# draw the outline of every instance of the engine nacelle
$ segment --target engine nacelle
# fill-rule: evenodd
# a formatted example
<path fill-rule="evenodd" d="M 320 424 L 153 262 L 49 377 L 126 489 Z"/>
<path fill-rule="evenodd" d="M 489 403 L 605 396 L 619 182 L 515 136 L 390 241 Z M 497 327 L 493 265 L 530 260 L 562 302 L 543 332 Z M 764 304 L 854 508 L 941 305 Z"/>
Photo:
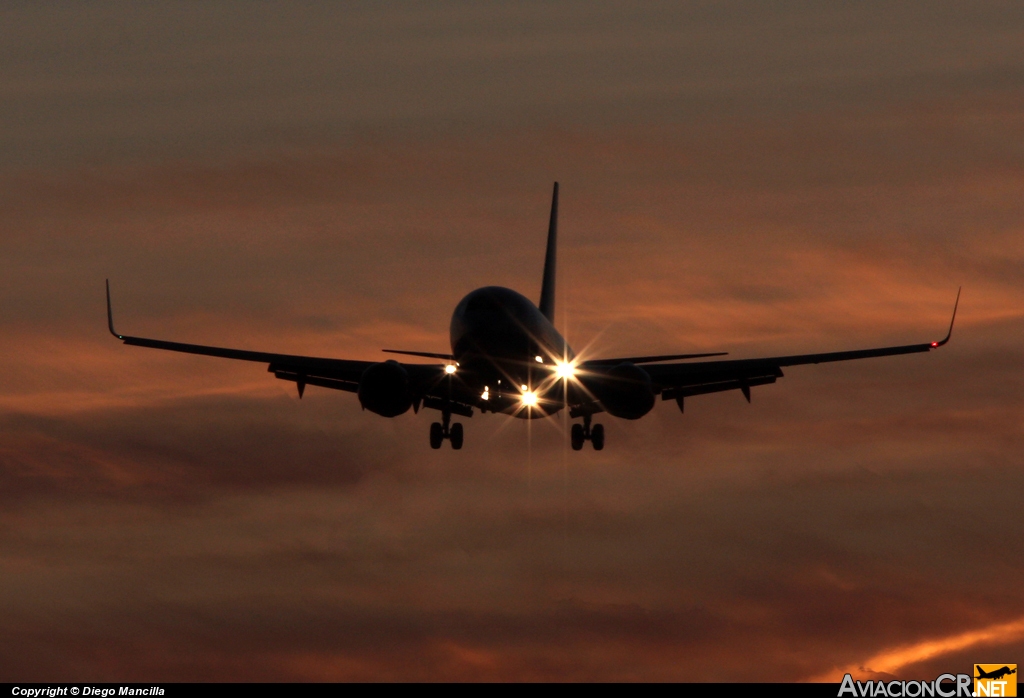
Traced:
<path fill-rule="evenodd" d="M 613 416 L 626 419 L 638 419 L 644 416 L 654 407 L 655 397 L 650 376 L 646 371 L 630 362 L 623 362 L 609 369 L 588 376 L 585 380 L 586 386 L 600 402 L 606 411 Z"/>
<path fill-rule="evenodd" d="M 412 398 L 409 377 L 405 369 L 397 361 L 390 360 L 373 364 L 365 369 L 360 379 L 358 390 L 358 398 L 363 408 L 385 417 L 395 417 L 408 411 L 412 405 Z"/>

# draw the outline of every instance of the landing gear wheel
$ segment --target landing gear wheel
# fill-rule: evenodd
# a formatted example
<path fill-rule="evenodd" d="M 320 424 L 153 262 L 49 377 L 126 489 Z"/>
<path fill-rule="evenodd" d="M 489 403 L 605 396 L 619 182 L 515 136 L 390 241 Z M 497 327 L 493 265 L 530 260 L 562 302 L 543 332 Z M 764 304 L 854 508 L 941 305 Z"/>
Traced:
<path fill-rule="evenodd" d="M 433 422 L 430 427 L 430 445 L 432 449 L 439 449 L 444 439 L 444 433 L 442 425 L 437 422 Z"/>
<path fill-rule="evenodd" d="M 573 450 L 578 451 L 582 449 L 584 444 L 585 438 L 584 430 L 582 424 L 573 424 L 571 428 L 571 444 Z"/>
<path fill-rule="evenodd" d="M 599 424 L 595 424 L 592 428 L 590 437 L 594 450 L 599 451 L 603 449 L 605 437 L 603 425 Z"/>
<path fill-rule="evenodd" d="M 454 450 L 459 450 L 462 448 L 464 439 L 463 426 L 461 423 L 454 423 L 450 429 L 450 437 L 451 445 Z"/>

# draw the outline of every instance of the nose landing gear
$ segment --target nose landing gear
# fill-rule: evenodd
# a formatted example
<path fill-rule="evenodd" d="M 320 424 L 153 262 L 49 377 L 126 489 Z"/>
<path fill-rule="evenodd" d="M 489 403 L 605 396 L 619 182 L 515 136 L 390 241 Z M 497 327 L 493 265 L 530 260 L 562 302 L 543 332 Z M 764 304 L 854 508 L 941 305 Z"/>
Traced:
<path fill-rule="evenodd" d="M 592 415 L 584 415 L 583 424 L 573 424 L 571 430 L 571 443 L 573 450 L 578 451 L 582 449 L 585 441 L 590 440 L 595 451 L 599 451 L 603 449 L 604 445 L 604 430 L 603 425 L 599 424 L 591 426 Z"/>
<path fill-rule="evenodd" d="M 442 413 L 443 423 L 433 422 L 430 427 L 430 445 L 432 449 L 440 449 L 443 440 L 449 439 L 453 450 L 460 450 L 463 445 L 464 438 L 463 425 L 460 423 L 450 424 L 451 413 L 446 411 Z"/>

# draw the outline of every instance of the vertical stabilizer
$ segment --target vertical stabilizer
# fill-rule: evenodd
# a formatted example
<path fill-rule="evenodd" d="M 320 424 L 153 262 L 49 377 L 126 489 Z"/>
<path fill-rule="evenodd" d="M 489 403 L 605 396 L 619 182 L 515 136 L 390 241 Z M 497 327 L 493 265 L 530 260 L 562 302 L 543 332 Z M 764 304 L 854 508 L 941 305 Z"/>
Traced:
<path fill-rule="evenodd" d="M 550 218 L 542 288 L 539 306 L 541 313 L 554 324 L 556 264 L 557 234 L 557 221 L 559 185 L 556 181 L 554 184 L 552 204 Z"/>

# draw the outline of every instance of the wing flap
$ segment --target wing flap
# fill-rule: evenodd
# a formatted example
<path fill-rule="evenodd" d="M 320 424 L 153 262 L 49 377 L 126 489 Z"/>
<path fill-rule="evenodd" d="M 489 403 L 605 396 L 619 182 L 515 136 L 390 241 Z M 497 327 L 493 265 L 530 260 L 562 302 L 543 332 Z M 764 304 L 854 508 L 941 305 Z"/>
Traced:
<path fill-rule="evenodd" d="M 782 371 L 778 370 L 775 375 L 744 377 L 730 380 L 666 389 L 662 391 L 662 400 L 672 400 L 699 395 L 735 390 L 741 390 L 746 395 L 751 387 L 776 383 L 777 378 L 782 377 Z"/>
<path fill-rule="evenodd" d="M 299 386 L 300 398 L 306 385 L 311 385 L 325 388 L 345 391 L 354 393 L 358 391 L 359 383 L 350 381 L 339 380 L 308 375 L 277 369 L 273 365 L 267 371 L 273 372 L 276 378 L 294 382 Z"/>

